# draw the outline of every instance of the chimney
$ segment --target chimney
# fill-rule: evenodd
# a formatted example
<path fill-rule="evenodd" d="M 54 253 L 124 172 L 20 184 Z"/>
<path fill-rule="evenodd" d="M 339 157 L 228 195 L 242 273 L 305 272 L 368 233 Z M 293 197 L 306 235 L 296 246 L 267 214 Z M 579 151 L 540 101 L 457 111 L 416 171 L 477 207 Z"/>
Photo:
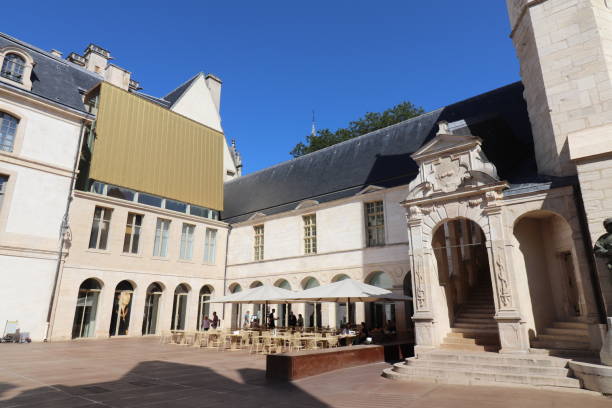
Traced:
<path fill-rule="evenodd" d="M 108 61 L 112 58 L 109 51 L 92 43 L 91 42 L 84 52 L 84 57 L 86 61 L 85 68 L 90 71 L 104 75 L 104 71 L 107 69 Z"/>
<path fill-rule="evenodd" d="M 209 89 L 218 114 L 220 114 L 220 105 L 221 89 L 222 83 L 221 79 L 214 75 L 210 73 L 206 75 L 205 80 L 206 84 Z"/>
<path fill-rule="evenodd" d="M 73 52 L 71 52 L 66 59 L 70 62 L 84 67 L 86 63 L 86 61 L 84 57 L 77 54 Z"/>
<path fill-rule="evenodd" d="M 56 49 L 52 49 L 51 48 L 50 53 L 56 57 L 61 58 L 62 58 L 62 52 Z"/>

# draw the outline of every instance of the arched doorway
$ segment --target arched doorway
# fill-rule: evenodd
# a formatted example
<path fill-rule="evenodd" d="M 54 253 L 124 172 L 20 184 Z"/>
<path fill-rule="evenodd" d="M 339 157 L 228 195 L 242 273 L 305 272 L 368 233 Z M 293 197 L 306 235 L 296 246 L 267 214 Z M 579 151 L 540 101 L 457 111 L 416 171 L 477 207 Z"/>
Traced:
<path fill-rule="evenodd" d="M 157 324 L 161 297 L 163 290 L 161 284 L 154 282 L 147 289 L 145 301 L 143 322 L 142 331 L 142 335 L 154 335 L 157 331 Z"/>
<path fill-rule="evenodd" d="M 210 312 L 210 303 L 206 303 L 210 300 L 214 290 L 210 285 L 204 285 L 201 289 L 199 295 L 198 309 L 196 326 L 198 331 L 200 330 L 204 317 L 207 316 L 211 319 Z"/>
<path fill-rule="evenodd" d="M 231 318 L 231 323 L 230 323 L 232 328 L 240 328 L 240 306 L 237 304 L 231 304 L 232 309 Z M 236 283 L 230 285 L 229 289 L 232 294 L 241 292 L 242 288 L 240 284 Z"/>
<path fill-rule="evenodd" d="M 348 323 L 353 325 L 355 322 L 355 303 L 351 302 L 349 306 L 349 311 L 347 311 L 347 303 L 335 303 L 336 316 L 336 320 L 335 324 L 338 329 Z M 348 275 L 344 274 L 335 275 L 331 282 L 336 282 L 351 278 Z"/>
<path fill-rule="evenodd" d="M 187 310 L 188 296 L 190 289 L 187 284 L 182 283 L 177 286 L 174 293 L 173 308 L 172 315 L 171 330 L 185 330 L 185 326 Z"/>
<path fill-rule="evenodd" d="M 112 311 L 111 322 L 109 332 L 109 336 L 116 336 L 127 335 L 130 321 L 134 287 L 128 280 L 121 281 L 116 287 Z"/>
<path fill-rule="evenodd" d="M 522 309 L 528 327 L 531 346 L 535 348 L 558 349 L 591 349 L 587 320 L 586 304 L 579 272 L 579 266 L 572 228 L 562 216 L 549 211 L 537 210 L 522 215 L 515 223 L 513 231 L 517 244 L 515 248 L 516 272 L 524 276 L 519 282 L 525 282 L 525 292 L 529 294 L 530 302 Z"/>
<path fill-rule="evenodd" d="M 370 302 L 367 309 L 366 322 L 368 327 L 374 329 L 381 329 L 385 327 L 386 322 L 391 321 L 395 326 L 396 319 L 395 304 L 391 303 L 374 302 Z M 366 279 L 366 283 L 377 287 L 389 290 L 393 290 L 393 282 L 390 276 L 386 273 L 382 271 L 376 271 L 369 275 L 368 279 Z"/>
<path fill-rule="evenodd" d="M 315 320 L 316 322 L 316 327 L 321 329 L 322 325 L 322 320 L 321 303 L 304 303 L 304 327 L 315 327 Z M 307 277 L 302 283 L 302 287 L 304 290 L 309 289 L 320 286 L 320 284 L 318 280 L 312 277 Z M 315 310 L 316 312 L 316 320 L 315 317 Z"/>
<path fill-rule="evenodd" d="M 450 331 L 444 339 L 442 344 L 452 344 L 452 348 L 463 348 L 473 350 L 497 351 L 499 347 L 499 336 L 497 323 L 494 319 L 495 309 L 485 235 L 479 225 L 465 217 L 444 221 L 433 231 L 432 246 L 436 258 L 439 285 L 444 294 Z"/>
<path fill-rule="evenodd" d="M 258 320 L 256 321 L 260 324 L 265 321 L 264 317 L 266 312 L 264 309 L 265 305 L 259 304 L 253 304 L 252 307 L 253 307 L 252 316 L 257 316 L 252 318 Z M 249 287 L 251 289 L 263 286 L 263 283 L 259 281 L 253 281 Z"/>
<path fill-rule="evenodd" d="M 407 273 L 404 279 L 403 284 L 403 289 L 404 295 L 410 298 L 410 300 L 404 302 L 404 310 L 406 318 L 407 324 L 407 338 L 412 341 L 414 341 L 414 323 L 412 319 L 414 313 L 413 300 L 413 293 L 411 273 Z"/>
<path fill-rule="evenodd" d="M 96 279 L 90 278 L 87 279 L 80 285 L 76 305 L 72 331 L 72 339 L 77 338 L 94 337 L 95 333 L 95 327 L 98 303 L 100 293 L 102 286 Z"/>
<path fill-rule="evenodd" d="M 291 304 L 280 304 L 278 312 L 278 322 L 277 326 L 284 327 L 288 327 L 288 317 L 291 310 Z M 292 290 L 290 283 L 285 279 L 279 279 L 274 285 L 280 288 L 288 290 Z"/>

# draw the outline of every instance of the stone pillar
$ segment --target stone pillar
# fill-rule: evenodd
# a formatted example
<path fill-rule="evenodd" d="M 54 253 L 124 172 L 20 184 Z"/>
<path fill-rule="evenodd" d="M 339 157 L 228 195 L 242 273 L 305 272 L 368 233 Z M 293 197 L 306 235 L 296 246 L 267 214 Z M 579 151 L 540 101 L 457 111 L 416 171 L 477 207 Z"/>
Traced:
<path fill-rule="evenodd" d="M 365 311 L 366 305 L 364 302 L 357 302 L 354 304 L 355 310 L 355 324 L 360 326 L 361 322 L 366 322 L 366 315 Z"/>
<path fill-rule="evenodd" d="M 487 195 L 488 206 L 484 209 L 488 219 L 488 235 L 486 242 L 496 310 L 495 319 L 498 325 L 501 349 L 499 353 L 528 353 L 530 345 L 526 325 L 522 321 L 519 309 L 519 299 L 517 295 L 516 281 L 511 264 L 511 243 L 506 243 L 504 235 L 504 226 L 501 207 L 495 201 L 501 197 L 500 193 L 490 191 Z"/>
<path fill-rule="evenodd" d="M 128 335 L 131 337 L 142 336 L 142 328 L 146 295 L 146 287 L 143 288 L 141 285 L 138 285 L 132 295 L 132 301 L 130 315 L 130 322 L 128 331 Z"/>
<path fill-rule="evenodd" d="M 115 292 L 116 281 L 112 286 L 110 284 L 104 287 L 100 295 L 96 319 L 96 326 L 95 337 L 100 338 L 109 338 L 109 332 Z"/>
<path fill-rule="evenodd" d="M 197 329 L 198 311 L 199 294 L 191 290 L 188 295 L 186 311 L 185 324 L 185 330 L 190 331 L 194 331 Z"/>

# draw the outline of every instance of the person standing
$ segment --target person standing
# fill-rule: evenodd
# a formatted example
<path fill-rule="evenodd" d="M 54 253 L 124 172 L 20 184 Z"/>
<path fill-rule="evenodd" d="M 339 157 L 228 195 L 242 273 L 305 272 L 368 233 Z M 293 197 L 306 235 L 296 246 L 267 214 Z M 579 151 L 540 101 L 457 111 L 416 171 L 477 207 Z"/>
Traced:
<path fill-rule="evenodd" d="M 219 324 L 219 319 L 216 312 L 217 311 L 213 312 L 213 318 L 210 327 L 216 330 Z"/>
<path fill-rule="evenodd" d="M 251 321 L 250 312 L 247 310 L 244 316 L 244 320 L 243 325 L 244 328 L 249 328 L 250 326 Z"/>
<path fill-rule="evenodd" d="M 268 316 L 268 328 L 271 330 L 275 329 L 275 321 L 276 319 L 274 315 L 275 313 L 275 309 L 272 309 L 271 313 Z"/>
<path fill-rule="evenodd" d="M 304 325 L 304 320 L 302 315 L 300 314 L 298 314 L 297 323 L 298 328 L 303 329 Z"/>
<path fill-rule="evenodd" d="M 288 321 L 289 327 L 294 330 L 297 324 L 297 319 L 293 312 L 291 310 L 289 316 Z"/>

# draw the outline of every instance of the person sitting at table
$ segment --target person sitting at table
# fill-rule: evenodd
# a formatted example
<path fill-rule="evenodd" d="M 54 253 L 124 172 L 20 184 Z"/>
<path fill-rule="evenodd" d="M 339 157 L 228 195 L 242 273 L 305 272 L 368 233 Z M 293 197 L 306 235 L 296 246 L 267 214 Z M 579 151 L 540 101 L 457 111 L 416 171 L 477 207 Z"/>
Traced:
<path fill-rule="evenodd" d="M 349 329 L 348 325 L 344 325 L 342 326 L 341 335 L 348 335 L 349 333 Z"/>
<path fill-rule="evenodd" d="M 208 331 L 211 326 L 211 321 L 207 315 L 205 315 L 202 321 L 201 327 L 203 331 Z"/>
<path fill-rule="evenodd" d="M 268 320 L 267 325 L 268 323 L 268 328 L 272 330 L 275 329 L 275 320 L 277 320 L 274 315 L 275 311 L 275 309 L 272 309 L 271 313 L 268 316 Z"/>
<path fill-rule="evenodd" d="M 298 314 L 297 323 L 298 328 L 303 329 L 304 325 L 304 320 L 302 315 L 300 314 Z"/>
<path fill-rule="evenodd" d="M 217 328 L 219 325 L 219 319 L 215 310 L 213 313 L 213 316 L 210 327 L 213 329 L 217 329 Z"/>
<path fill-rule="evenodd" d="M 250 313 L 248 309 L 245 313 L 244 317 L 244 321 L 243 326 L 244 328 L 248 328 L 250 326 L 251 320 Z"/>
<path fill-rule="evenodd" d="M 358 344 L 362 344 L 366 343 L 367 339 L 369 337 L 369 332 L 365 323 L 366 322 L 362 322 L 360 328 L 359 327 Z"/>

